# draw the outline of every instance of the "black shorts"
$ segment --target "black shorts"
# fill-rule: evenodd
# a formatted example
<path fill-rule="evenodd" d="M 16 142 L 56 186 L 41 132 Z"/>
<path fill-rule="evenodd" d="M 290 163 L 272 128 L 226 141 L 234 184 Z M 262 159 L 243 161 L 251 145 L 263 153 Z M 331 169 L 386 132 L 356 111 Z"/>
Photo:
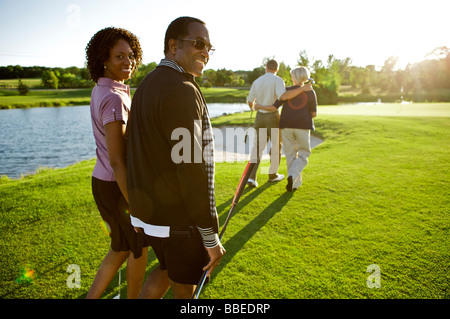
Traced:
<path fill-rule="evenodd" d="M 136 259 L 142 255 L 142 249 L 149 246 L 149 239 L 145 234 L 136 233 L 133 226 L 132 226 L 128 208 L 128 204 L 121 191 L 116 181 L 105 181 L 92 177 L 92 189 L 93 195 L 101 216 L 107 227 L 109 235 L 111 239 L 111 249 L 116 252 L 123 251 L 131 251 Z"/>
<path fill-rule="evenodd" d="M 172 230 L 169 238 L 161 238 L 149 236 L 150 240 L 150 244 L 154 251 L 160 263 L 160 270 L 168 270 L 168 277 L 173 281 L 180 284 L 189 284 L 196 285 L 200 279 L 203 273 L 203 268 L 209 261 L 209 256 L 204 246 L 201 236 L 196 227 L 190 227 L 189 230 L 175 233 Z"/>

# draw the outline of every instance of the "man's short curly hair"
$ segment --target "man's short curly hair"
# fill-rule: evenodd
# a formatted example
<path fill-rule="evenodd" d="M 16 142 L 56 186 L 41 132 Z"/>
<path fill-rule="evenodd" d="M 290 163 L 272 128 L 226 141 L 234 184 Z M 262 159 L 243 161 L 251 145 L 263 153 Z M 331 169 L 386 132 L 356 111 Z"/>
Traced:
<path fill-rule="evenodd" d="M 97 32 L 90 40 L 86 47 L 86 52 L 87 68 L 91 78 L 96 84 L 100 77 L 104 76 L 104 64 L 109 58 L 110 50 L 112 49 L 119 39 L 123 39 L 128 42 L 133 52 L 135 60 L 135 65 L 133 70 L 133 74 L 142 63 L 142 50 L 138 38 L 132 33 L 125 29 L 113 27 L 108 27 Z"/>

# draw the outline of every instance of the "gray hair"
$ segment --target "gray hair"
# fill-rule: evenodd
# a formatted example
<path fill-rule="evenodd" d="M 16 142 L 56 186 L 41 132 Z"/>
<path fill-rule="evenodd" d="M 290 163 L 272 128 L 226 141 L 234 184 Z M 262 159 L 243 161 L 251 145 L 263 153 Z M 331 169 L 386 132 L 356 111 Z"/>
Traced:
<path fill-rule="evenodd" d="M 309 69 L 303 66 L 298 66 L 293 69 L 290 72 L 294 80 L 299 84 L 304 82 L 307 81 L 310 76 L 310 72 Z"/>

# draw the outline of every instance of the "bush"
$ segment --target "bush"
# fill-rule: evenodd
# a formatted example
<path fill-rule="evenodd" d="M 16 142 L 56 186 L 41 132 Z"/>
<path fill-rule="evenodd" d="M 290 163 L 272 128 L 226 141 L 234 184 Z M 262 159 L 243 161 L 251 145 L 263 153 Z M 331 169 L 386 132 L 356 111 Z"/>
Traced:
<path fill-rule="evenodd" d="M 46 88 L 58 89 L 59 81 L 58 77 L 57 76 L 54 71 L 51 71 L 47 70 L 42 73 L 41 81 L 43 86 Z"/>
<path fill-rule="evenodd" d="M 314 89 L 316 93 L 317 97 L 317 101 L 319 105 L 334 105 L 338 103 L 338 96 L 336 92 L 332 90 L 326 88 L 319 84 L 318 85 L 314 85 Z"/>
<path fill-rule="evenodd" d="M 29 90 L 29 89 L 28 85 L 24 84 L 23 83 L 21 79 L 19 79 L 18 82 L 18 90 L 20 95 L 24 96 L 28 94 Z"/>
<path fill-rule="evenodd" d="M 372 94 L 371 93 L 370 87 L 366 86 L 364 86 L 361 91 L 361 94 L 368 95 Z"/>

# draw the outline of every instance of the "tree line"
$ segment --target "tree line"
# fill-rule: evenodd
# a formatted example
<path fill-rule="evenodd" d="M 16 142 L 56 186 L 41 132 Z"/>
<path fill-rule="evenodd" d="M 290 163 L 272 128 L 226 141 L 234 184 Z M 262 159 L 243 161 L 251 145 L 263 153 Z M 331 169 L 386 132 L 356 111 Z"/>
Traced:
<path fill-rule="evenodd" d="M 329 55 L 326 61 L 311 59 L 305 50 L 299 53 L 297 64 L 308 67 L 315 82 L 315 87 L 319 104 L 335 104 L 346 99 L 350 101 L 370 101 L 382 97 L 385 102 L 402 99 L 416 101 L 450 101 L 450 49 L 446 47 L 438 47 L 428 54 L 427 59 L 413 64 L 409 64 L 403 69 L 395 68 L 399 58 L 394 56 L 388 58 L 378 71 L 374 65 L 368 65 L 364 67 L 353 66 L 350 58 L 338 59 L 333 55 Z M 75 67 L 63 68 L 7 66 L 0 68 L 0 79 L 41 78 L 41 88 L 60 89 L 58 88 L 89 88 L 95 85 L 89 78 L 88 69 Z M 266 61 L 274 57 L 265 57 L 260 65 L 251 70 L 242 70 L 234 71 L 223 68 L 217 70 L 209 69 L 205 70 L 202 76 L 195 79 L 201 87 L 248 87 L 260 76 L 264 74 Z M 144 77 L 158 65 L 155 61 L 141 66 L 129 83 L 133 87 L 137 87 Z M 292 85 L 290 74 L 291 67 L 279 60 L 279 70 L 277 75 L 283 78 L 287 86 Z M 346 97 L 340 90 L 344 87 L 353 89 L 359 94 Z"/>

